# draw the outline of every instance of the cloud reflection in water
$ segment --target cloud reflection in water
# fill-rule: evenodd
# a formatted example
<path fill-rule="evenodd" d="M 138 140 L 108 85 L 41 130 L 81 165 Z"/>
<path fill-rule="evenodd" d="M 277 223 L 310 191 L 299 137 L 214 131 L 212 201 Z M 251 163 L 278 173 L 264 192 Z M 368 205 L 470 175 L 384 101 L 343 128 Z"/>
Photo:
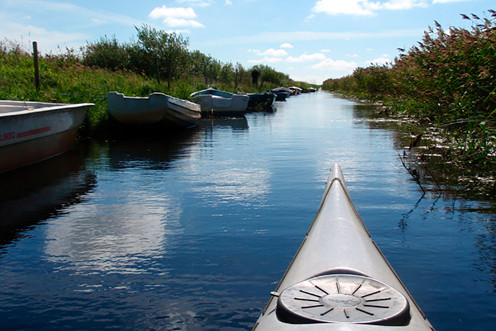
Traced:
<path fill-rule="evenodd" d="M 179 225 L 179 220 L 182 210 L 174 200 L 165 195 L 153 195 L 148 192 L 124 191 L 119 193 L 121 198 L 113 200 L 122 202 L 118 204 L 91 203 L 78 205 L 73 208 L 63 217 L 58 218 L 47 225 L 45 253 L 48 261 L 62 265 L 60 269 L 72 269 L 83 273 L 94 272 L 117 273 L 142 273 L 147 271 L 143 266 L 148 259 L 148 264 L 152 264 L 154 259 L 166 253 L 166 243 L 168 235 L 182 231 Z"/>

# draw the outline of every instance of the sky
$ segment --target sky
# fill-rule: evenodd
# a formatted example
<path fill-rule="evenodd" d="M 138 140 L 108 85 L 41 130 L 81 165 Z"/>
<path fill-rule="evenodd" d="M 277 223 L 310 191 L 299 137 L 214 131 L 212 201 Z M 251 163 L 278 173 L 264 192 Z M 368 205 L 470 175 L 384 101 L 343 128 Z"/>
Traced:
<path fill-rule="evenodd" d="M 70 0 L 66 1 L 38 0 L 0 0 L 0 36 L 2 41 L 16 41 L 29 50 L 33 41 L 37 41 L 40 53 L 65 53 L 67 48 L 79 51 L 81 47 L 105 37 L 115 37 L 121 43 L 137 41 L 136 27 L 147 25 L 160 30 L 179 33 L 189 40 L 189 50 L 198 50 L 224 63 L 241 64 L 246 70 L 257 64 L 267 65 L 290 76 L 294 80 L 320 84 L 326 79 L 343 77 L 352 73 L 355 68 L 390 63 L 401 53 L 398 49 L 409 49 L 422 40 L 424 32 L 437 21 L 445 30 L 452 26 L 468 28 L 475 22 L 463 20 L 460 14 L 475 14 L 482 18 L 489 18 L 488 9 L 496 9 L 496 2 L 492 0 L 300 0 L 131 0 Z"/>

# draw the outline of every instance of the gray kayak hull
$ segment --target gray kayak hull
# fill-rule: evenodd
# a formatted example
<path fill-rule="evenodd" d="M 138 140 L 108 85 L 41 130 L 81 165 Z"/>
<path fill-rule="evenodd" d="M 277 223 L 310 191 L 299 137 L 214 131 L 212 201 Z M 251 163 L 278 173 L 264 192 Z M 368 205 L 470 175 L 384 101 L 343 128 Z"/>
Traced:
<path fill-rule="evenodd" d="M 434 330 L 407 289 L 373 240 L 353 204 L 349 195 L 340 167 L 336 163 L 331 170 L 321 204 L 304 240 L 256 324 L 253 330 L 384 330 L 388 329 L 401 330 Z"/>

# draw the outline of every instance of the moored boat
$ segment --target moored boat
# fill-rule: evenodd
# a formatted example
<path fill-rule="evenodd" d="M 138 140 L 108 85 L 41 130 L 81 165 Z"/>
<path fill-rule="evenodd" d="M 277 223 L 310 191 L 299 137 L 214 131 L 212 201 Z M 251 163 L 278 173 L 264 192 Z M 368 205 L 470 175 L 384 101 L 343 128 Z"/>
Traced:
<path fill-rule="evenodd" d="M 248 109 L 250 111 L 264 111 L 271 110 L 273 109 L 273 105 L 276 97 L 274 93 L 268 92 L 264 92 L 262 93 L 248 93 L 247 95 L 249 96 Z"/>
<path fill-rule="evenodd" d="M 298 95 L 302 93 L 302 89 L 298 87 L 294 86 L 288 88 L 291 90 L 291 94 L 294 95 Z"/>
<path fill-rule="evenodd" d="M 113 91 L 107 94 L 108 109 L 111 116 L 119 122 L 123 124 L 142 126 L 151 125 L 161 125 L 174 128 L 191 128 L 197 126 L 199 120 L 201 116 L 200 107 L 198 104 L 185 100 L 175 98 L 165 94 L 157 92 L 152 93 L 147 97 L 129 97 L 117 92 Z"/>
<path fill-rule="evenodd" d="M 249 99 L 249 96 L 244 94 L 235 94 L 210 88 L 195 92 L 190 95 L 191 99 L 200 104 L 202 115 L 206 117 L 211 116 L 243 116 L 247 111 Z"/>
<path fill-rule="evenodd" d="M 283 87 L 280 87 L 273 89 L 271 92 L 276 95 L 276 101 L 285 101 L 290 95 L 291 97 L 291 90 L 287 88 Z"/>
<path fill-rule="evenodd" d="M 60 154 L 68 150 L 74 142 L 79 126 L 83 123 L 86 112 L 92 103 L 71 104 L 21 101 L 0 100 L 0 173 L 41 161 Z"/>
<path fill-rule="evenodd" d="M 254 327 L 254 330 L 416 330 L 433 330 L 431 325 L 376 244 L 371 238 L 369 233 L 351 201 L 341 170 L 338 165 L 334 165 L 329 176 L 324 195 L 318 211 L 304 240 L 279 284 Z"/>

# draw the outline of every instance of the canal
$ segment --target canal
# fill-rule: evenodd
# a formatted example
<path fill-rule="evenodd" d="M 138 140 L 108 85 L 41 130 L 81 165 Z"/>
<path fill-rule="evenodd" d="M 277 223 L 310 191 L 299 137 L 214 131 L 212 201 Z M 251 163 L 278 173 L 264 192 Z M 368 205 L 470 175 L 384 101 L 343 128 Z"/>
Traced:
<path fill-rule="evenodd" d="M 174 137 L 146 136 L 138 132 L 102 141 L 93 141 L 59 157 L 0 176 L 0 330 L 101 329 L 244 330 L 252 327 L 302 241 L 319 205 L 332 163 L 340 163 L 352 200 L 374 239 L 437 330 L 489 330 L 496 320 L 496 216 L 485 203 L 427 191 L 425 195 L 399 159 L 410 133 L 397 122 L 370 118 L 370 106 L 342 99 L 324 92 L 296 96 L 276 104 L 277 111 L 270 113 L 252 113 L 241 119 L 203 120 L 199 129 Z"/>

